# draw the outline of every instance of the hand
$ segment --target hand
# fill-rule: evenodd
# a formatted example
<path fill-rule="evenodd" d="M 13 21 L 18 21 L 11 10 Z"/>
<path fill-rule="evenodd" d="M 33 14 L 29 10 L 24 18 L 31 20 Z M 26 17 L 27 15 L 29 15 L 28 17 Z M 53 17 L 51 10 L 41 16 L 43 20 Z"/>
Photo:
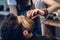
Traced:
<path fill-rule="evenodd" d="M 27 12 L 27 16 L 28 18 L 32 18 L 33 19 L 39 15 L 44 15 L 44 11 L 43 11 L 39 9 L 33 9 L 35 10 L 30 10 Z"/>

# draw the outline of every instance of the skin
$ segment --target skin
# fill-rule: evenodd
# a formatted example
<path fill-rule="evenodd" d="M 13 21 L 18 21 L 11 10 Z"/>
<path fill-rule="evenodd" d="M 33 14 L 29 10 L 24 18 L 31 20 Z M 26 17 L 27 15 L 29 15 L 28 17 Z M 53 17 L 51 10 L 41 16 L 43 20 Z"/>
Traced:
<path fill-rule="evenodd" d="M 47 4 L 48 5 L 49 5 L 51 6 L 47 8 L 49 14 L 50 13 L 54 11 L 54 10 L 60 8 L 60 4 L 59 4 L 53 0 L 44 0 L 43 2 Z M 38 16 L 40 15 L 44 15 L 45 14 L 43 10 L 37 9 L 33 9 L 35 10 L 31 10 L 27 12 L 27 17 L 29 18 L 30 16 L 32 20 L 33 19 Z M 10 13 L 14 13 L 12 14 L 17 15 L 17 12 L 16 5 L 9 5 L 10 11 Z M 29 30 L 25 30 L 24 32 L 23 30 L 23 34 L 26 38 L 28 35 L 28 31 Z M 18 17 L 18 21 L 19 19 L 20 20 L 20 17 Z M 25 22 L 26 23 L 28 24 L 28 22 L 26 22 L 26 19 Z M 39 14 L 36 13 L 39 11 Z M 27 35 L 25 35 L 25 32 L 26 32 Z M 25 26 L 27 24 L 23 25 Z M 38 15 L 33 15 L 36 14 Z M 28 37 L 32 37 L 30 36 Z M 48 2 L 47 3 L 47 1 L 48 1 Z M 27 27 L 26 26 L 26 28 L 27 28 Z M 28 28 L 29 28 L 29 27 L 28 26 Z M 19 21 L 19 22 L 20 22 L 20 21 Z M 31 35 L 30 33 L 29 36 L 30 34 Z"/>
<path fill-rule="evenodd" d="M 34 23 L 32 19 L 26 18 L 25 16 L 21 15 L 22 16 L 17 16 L 18 23 L 23 25 L 24 28 L 27 28 L 23 30 L 23 36 L 26 38 L 30 38 L 34 35 L 33 34 L 28 32 L 28 31 L 33 29 L 33 27 Z"/>
<path fill-rule="evenodd" d="M 59 8 L 60 6 L 58 3 L 53 0 L 44 0 L 43 2 L 47 4 L 48 5 L 49 5 L 51 6 L 47 8 L 48 12 L 50 13 L 54 11 L 54 10 Z M 16 15 L 17 15 L 17 12 L 16 5 L 8 5 L 10 9 L 10 13 L 12 13 Z M 46 13 L 42 12 L 41 11 L 40 9 L 35 9 L 36 11 L 40 11 L 40 13 L 42 13 L 42 15 Z M 34 16 L 31 14 L 35 14 L 30 12 L 31 13 L 26 15 L 31 15 Z M 47 3 L 47 1 L 48 1 L 48 2 Z M 26 3 L 26 5 L 27 5 L 27 4 Z M 35 12 L 35 11 L 34 10 L 34 12 Z"/>
<path fill-rule="evenodd" d="M 48 9 L 47 7 L 48 13 L 54 12 L 52 11 L 56 11 L 55 10 L 60 8 L 60 4 L 59 4 L 53 0 L 44 0 L 43 2 L 47 4 L 48 5 L 49 5 Z M 27 17 L 31 17 L 33 19 L 39 15 L 44 15 L 45 14 L 43 10 L 37 9 L 33 9 L 35 10 L 31 10 L 27 12 Z M 39 12 L 38 14 L 36 13 Z M 47 3 L 47 1 L 48 1 L 48 2 Z"/>
<path fill-rule="evenodd" d="M 17 16 L 17 10 L 15 5 L 10 5 L 8 6 L 10 10 L 10 13 L 12 13 Z"/>
<path fill-rule="evenodd" d="M 59 4 L 53 0 L 44 0 L 44 4 L 45 3 L 48 5 L 50 5 L 49 9 L 48 7 L 47 9 L 49 13 L 53 12 L 55 10 L 60 8 L 60 4 Z M 47 3 L 47 1 L 48 1 L 48 2 Z"/>
<path fill-rule="evenodd" d="M 9 9 L 10 9 L 10 13 L 12 13 L 17 16 L 18 15 L 17 12 L 18 14 L 17 10 L 16 5 L 8 5 Z M 27 6 L 28 4 L 28 0 L 26 0 L 26 3 L 24 0 L 25 4 L 24 6 Z M 21 6 L 18 4 L 18 8 L 21 9 L 19 7 Z"/>

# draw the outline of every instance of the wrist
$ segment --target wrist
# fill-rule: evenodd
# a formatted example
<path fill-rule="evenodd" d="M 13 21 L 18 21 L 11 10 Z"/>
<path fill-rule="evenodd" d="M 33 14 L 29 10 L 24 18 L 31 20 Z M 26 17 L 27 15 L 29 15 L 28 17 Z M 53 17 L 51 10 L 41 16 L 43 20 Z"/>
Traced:
<path fill-rule="evenodd" d="M 38 12 L 36 12 L 40 15 L 44 15 L 46 13 L 42 10 L 38 10 Z"/>
<path fill-rule="evenodd" d="M 43 16 L 49 15 L 48 14 L 48 10 L 46 9 L 44 10 L 42 11 L 44 11 L 44 15 Z"/>

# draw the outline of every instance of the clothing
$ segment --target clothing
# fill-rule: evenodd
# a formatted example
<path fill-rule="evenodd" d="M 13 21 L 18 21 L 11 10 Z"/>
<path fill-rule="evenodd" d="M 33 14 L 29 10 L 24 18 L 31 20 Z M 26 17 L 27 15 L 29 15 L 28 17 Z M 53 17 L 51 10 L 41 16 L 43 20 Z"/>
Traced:
<path fill-rule="evenodd" d="M 31 3 L 30 0 L 29 1 L 27 6 L 26 6 L 21 5 L 25 3 L 21 3 L 26 1 L 25 0 L 21 0 L 23 1 L 19 0 L 20 1 L 13 0 L 7 0 L 7 4 L 10 5 L 15 5 L 16 6 L 18 11 L 18 15 L 25 14 L 23 13 L 29 10 L 30 10 Z M 18 5 L 20 4 L 20 9 L 18 9 Z M 19 2 L 19 3 L 18 4 L 18 2 Z"/>
<path fill-rule="evenodd" d="M 7 0 L 7 5 L 17 5 L 16 1 L 14 0 Z"/>
<path fill-rule="evenodd" d="M 35 31 L 33 32 L 38 33 L 40 34 L 41 32 L 40 22 L 40 18 L 38 17 L 34 19 L 35 23 L 35 27 L 34 29 Z M 21 14 L 25 15 L 24 11 L 25 12 L 29 10 L 30 10 L 30 5 L 26 7 L 21 7 L 21 10 L 18 10 L 18 15 L 22 15 Z M 35 8 L 39 8 L 42 4 L 43 1 L 42 0 L 38 0 L 34 1 L 32 0 L 35 5 Z M 17 2 L 14 0 L 7 0 L 7 4 L 10 5 L 17 5 Z"/>
<path fill-rule="evenodd" d="M 7 0 L 7 5 L 17 5 L 17 4 L 16 0 Z M 29 5 L 31 5 L 30 0 L 28 4 Z"/>
<path fill-rule="evenodd" d="M 34 26 L 34 30 L 33 30 L 36 35 L 41 35 L 42 34 L 41 31 L 42 33 L 41 26 L 40 17 L 36 17 L 34 20 L 35 24 Z M 43 2 L 43 0 L 33 0 L 34 5 L 35 3 L 35 8 L 39 8 L 38 9 L 42 6 Z"/>
<path fill-rule="evenodd" d="M 43 0 L 35 0 L 37 1 L 33 0 L 34 5 L 35 3 L 35 8 L 40 8 L 42 6 L 43 2 Z"/>
<path fill-rule="evenodd" d="M 37 16 L 34 20 L 35 23 L 34 28 L 34 33 L 39 34 L 41 34 L 41 29 L 40 18 L 38 17 Z M 24 11 L 25 12 L 29 10 L 30 10 L 30 5 L 26 7 L 21 7 L 20 11 L 19 9 L 18 11 L 18 15 L 22 15 L 21 14 L 25 15 Z M 35 8 L 40 8 L 41 4 L 42 6 L 43 1 L 41 0 L 37 0 L 32 2 L 35 4 Z M 12 4 L 17 5 L 16 1 L 14 0 L 7 0 L 7 4 L 10 5 L 14 5 Z"/>
<path fill-rule="evenodd" d="M 32 0 L 34 5 L 35 4 L 35 8 L 40 8 L 41 5 L 42 5 L 43 2 L 43 0 Z M 16 0 L 7 0 L 7 5 L 16 5 L 17 6 L 17 3 Z M 31 3 L 30 0 L 29 0 L 28 7 L 25 7 L 23 6 L 21 8 L 22 11 L 25 11 L 26 8 L 29 8 L 30 5 L 31 5 Z M 21 11 L 19 10 L 19 11 Z M 29 9 L 28 9 L 29 10 Z M 20 12 L 19 13 L 20 13 Z"/>
<path fill-rule="evenodd" d="M 17 23 L 16 20 L 17 22 L 17 17 L 14 15 L 10 14 L 6 16 L 1 26 L 1 34 L 2 40 L 55 40 L 55 38 L 51 37 L 47 37 L 49 36 L 45 37 L 47 36 L 36 35 L 34 32 L 33 35 L 30 39 L 29 37 L 28 39 L 23 36 L 23 32 L 22 28 L 23 30 L 23 25 Z"/>
<path fill-rule="evenodd" d="M 42 5 L 43 1 L 44 0 L 35 0 L 37 1 L 33 0 L 32 0 L 35 5 L 35 8 L 38 8 Z M 17 5 L 16 1 L 14 0 L 7 0 L 7 4 L 10 5 Z M 30 0 L 28 4 L 29 5 L 31 5 Z"/>

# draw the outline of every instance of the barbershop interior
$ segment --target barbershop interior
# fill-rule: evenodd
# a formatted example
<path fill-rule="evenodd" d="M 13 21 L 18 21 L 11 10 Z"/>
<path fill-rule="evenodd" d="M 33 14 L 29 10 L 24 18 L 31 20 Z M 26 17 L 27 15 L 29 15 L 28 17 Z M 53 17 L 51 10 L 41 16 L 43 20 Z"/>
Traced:
<path fill-rule="evenodd" d="M 0 0 L 0 40 L 60 40 L 60 0 Z"/>

